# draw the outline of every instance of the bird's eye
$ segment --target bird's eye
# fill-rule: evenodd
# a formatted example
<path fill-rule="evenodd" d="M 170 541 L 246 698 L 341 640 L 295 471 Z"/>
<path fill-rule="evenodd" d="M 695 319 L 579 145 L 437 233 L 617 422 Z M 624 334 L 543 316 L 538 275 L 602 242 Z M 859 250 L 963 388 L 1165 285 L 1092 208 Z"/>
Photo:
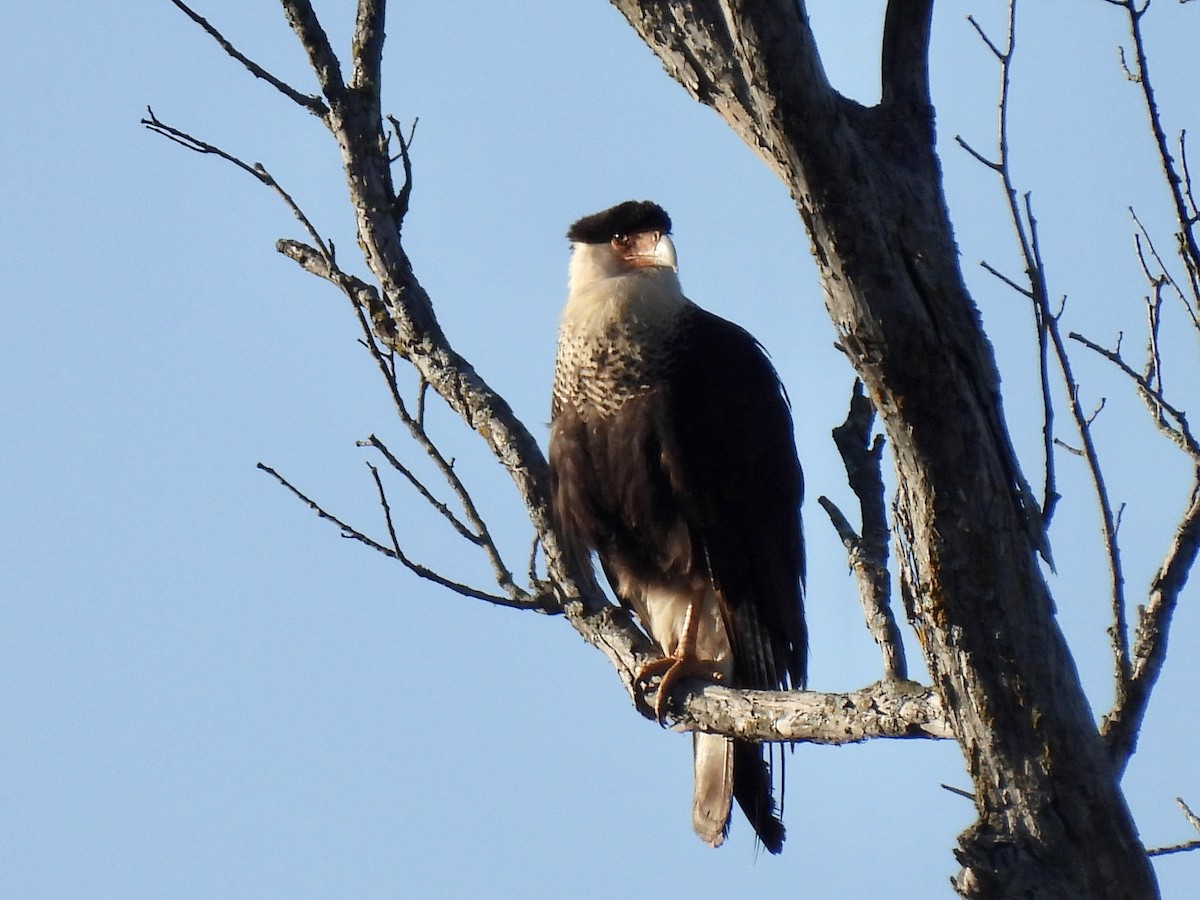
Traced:
<path fill-rule="evenodd" d="M 629 236 L 624 234 L 617 234 L 613 236 L 612 241 L 613 246 L 619 248 L 624 248 L 628 246 L 630 242 Z"/>

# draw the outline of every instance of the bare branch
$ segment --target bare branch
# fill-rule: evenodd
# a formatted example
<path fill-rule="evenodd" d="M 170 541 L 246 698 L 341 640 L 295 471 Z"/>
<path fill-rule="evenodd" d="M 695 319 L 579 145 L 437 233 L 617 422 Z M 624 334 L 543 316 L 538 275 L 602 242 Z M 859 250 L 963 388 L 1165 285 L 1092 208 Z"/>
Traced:
<path fill-rule="evenodd" d="M 1113 621 L 1109 631 L 1114 663 L 1115 688 L 1119 704 L 1128 688 L 1131 677 L 1131 668 L 1129 658 L 1125 586 L 1116 522 L 1096 447 L 1091 432 L 1092 421 L 1102 406 L 1090 418 L 1084 414 L 1079 397 L 1078 383 L 1075 379 L 1071 363 L 1063 341 L 1057 317 L 1050 317 L 1045 321 L 1062 376 L 1069 389 L 1069 409 L 1081 441 L 1081 452 L 1086 462 L 1101 515 L 1101 533 L 1110 580 L 1110 599 Z"/>
<path fill-rule="evenodd" d="M 445 577 L 430 569 L 413 561 L 404 553 L 399 544 L 385 490 L 376 467 L 368 463 L 377 491 L 378 496 L 392 544 L 392 556 L 400 562 L 415 575 L 468 598 L 482 600 L 498 605 L 514 608 L 535 609 L 540 612 L 558 612 L 557 607 L 544 608 L 531 602 L 529 595 L 514 586 L 511 597 L 504 597 L 479 590 Z"/>
<path fill-rule="evenodd" d="M 1144 275 L 1148 282 L 1157 289 L 1161 289 L 1162 282 L 1168 284 L 1183 306 L 1195 329 L 1200 330 L 1200 294 L 1193 285 L 1191 297 L 1183 288 L 1171 273 L 1169 268 L 1157 249 L 1152 238 L 1134 210 L 1130 208 L 1130 214 L 1137 228 L 1135 235 L 1135 250 Z M 1144 254 L 1147 249 L 1154 262 L 1157 272 L 1152 271 Z M 1180 254 L 1187 264 L 1188 258 L 1185 252 Z"/>
<path fill-rule="evenodd" d="M 304 227 L 310 237 L 319 246 L 321 255 L 332 261 L 332 248 L 325 241 L 293 198 L 274 178 L 261 163 L 250 164 L 212 144 L 204 141 L 188 133 L 168 125 L 157 118 L 152 109 L 147 106 L 147 117 L 139 121 L 146 128 L 171 140 L 197 153 L 214 155 L 231 163 L 249 174 L 261 183 L 269 187 L 280 197 Z"/>
<path fill-rule="evenodd" d="M 1012 289 L 1032 300 L 1035 296 L 1034 291 L 1027 287 L 1024 287 L 1011 278 L 1005 275 L 996 269 L 984 259 L 980 263 L 980 267 Z"/>
<path fill-rule="evenodd" d="M 369 90 L 377 93 L 381 82 L 380 74 L 384 39 L 385 0 L 359 0 L 357 9 L 355 30 L 353 41 L 354 48 L 350 84 L 352 90 Z"/>
<path fill-rule="evenodd" d="M 1147 850 L 1147 856 L 1157 856 L 1200 849 L 1200 839 L 1193 840 L 1169 846 Z M 1195 830 L 1200 831 L 1200 817 L 1196 816 L 1182 799 L 1177 797 L 1176 802 L 1189 823 Z"/>
<path fill-rule="evenodd" d="M 263 184 L 270 185 L 271 181 L 259 164 L 250 164 L 216 146 L 166 124 L 159 120 L 148 105 L 146 118 L 141 119 L 140 123 L 148 129 L 169 139 L 188 149 L 198 153 L 215 155 L 237 166 Z"/>
<path fill-rule="evenodd" d="M 532 541 L 528 561 L 528 577 L 530 584 L 536 584 L 541 581 L 537 571 L 537 560 L 540 543 L 539 538 L 535 535 Z"/>
<path fill-rule="evenodd" d="M 885 107 L 901 107 L 927 115 L 929 106 L 928 53 L 933 0 L 890 0 L 887 6 L 882 37 L 881 60 L 882 102 Z"/>
<path fill-rule="evenodd" d="M 1171 153 L 1150 76 L 1149 67 L 1141 24 L 1141 20 L 1149 6 L 1148 1 L 1139 9 L 1133 0 L 1117 4 L 1126 10 L 1134 55 L 1134 73 L 1140 88 L 1165 182 L 1172 200 L 1177 228 L 1178 254 L 1188 273 L 1191 298 L 1195 308 L 1200 310 L 1200 244 L 1196 232 L 1200 219 L 1197 214 L 1186 157 L 1185 133 L 1180 134 L 1180 150 L 1182 169 L 1176 163 Z"/>
<path fill-rule="evenodd" d="M 395 117 L 389 115 L 388 119 L 392 127 L 399 149 L 398 155 L 391 160 L 399 159 L 402 165 L 404 180 L 402 185 L 396 194 L 394 205 L 394 215 L 399 229 L 408 211 L 413 183 L 413 167 L 410 152 L 416 127 L 419 120 L 415 118 L 406 138 L 400 127 L 399 123 Z"/>
<path fill-rule="evenodd" d="M 1185 817 L 1194 829 L 1200 833 L 1200 819 L 1181 798 L 1177 797 L 1175 802 L 1180 808 Z"/>
<path fill-rule="evenodd" d="M 874 420 L 874 408 L 864 393 L 861 381 L 856 380 L 845 422 L 833 429 L 833 436 L 843 461 L 851 488 L 859 500 L 863 535 L 856 534 L 844 516 L 828 498 L 819 496 L 818 501 L 828 514 L 849 553 L 850 565 L 855 574 L 867 626 L 882 653 L 885 678 L 902 680 L 907 679 L 907 667 L 902 639 L 890 606 L 890 576 L 887 565 L 889 536 L 881 468 L 883 441 L 881 434 L 872 443 L 871 436 Z"/>
<path fill-rule="evenodd" d="M 687 730 L 708 731 L 761 741 L 786 741 L 839 745 L 879 738 L 948 739 L 954 737 L 944 718 L 938 694 L 930 688 L 908 681 L 884 680 L 852 693 L 786 692 L 735 690 L 688 679 L 677 682 L 672 689 L 669 709 L 678 716 L 674 724 Z"/>
<path fill-rule="evenodd" d="M 939 786 L 951 793 L 969 800 L 976 801 L 976 796 L 973 792 L 961 789 L 944 783 Z"/>
<path fill-rule="evenodd" d="M 425 405 L 429 384 L 422 377 L 419 381 L 416 402 L 415 422 L 423 429 L 425 425 Z"/>
<path fill-rule="evenodd" d="M 269 83 L 285 96 L 315 115 L 323 119 L 328 113 L 328 108 L 318 97 L 300 92 L 272 74 L 237 50 L 215 27 L 180 0 L 170 0 L 173 4 L 212 37 L 227 54 L 240 63 L 253 75 Z"/>
<path fill-rule="evenodd" d="M 991 169 L 999 173 L 1001 170 L 1001 164 L 986 157 L 978 151 L 963 138 L 959 135 L 955 135 L 955 140 L 957 144 L 975 159 L 986 167 Z"/>
<path fill-rule="evenodd" d="M 1003 63 L 1010 59 L 1013 47 L 1012 42 L 1013 35 L 1012 18 L 1016 5 L 1010 3 L 1010 23 L 1008 31 L 1008 45 L 1005 50 L 1001 50 L 980 25 L 973 15 L 968 15 L 967 20 L 995 56 Z"/>
<path fill-rule="evenodd" d="M 1059 499 L 1057 489 L 1055 456 L 1053 452 L 1054 428 L 1054 407 L 1050 384 L 1049 359 L 1049 341 L 1066 305 L 1065 295 L 1058 314 L 1050 310 L 1044 263 L 1042 259 L 1038 226 L 1032 208 L 1031 194 L 1027 191 L 1024 196 L 1025 217 L 1029 227 L 1033 266 L 1036 276 L 1031 276 L 1034 299 L 1034 311 L 1038 345 L 1039 377 L 1042 399 L 1043 427 L 1043 458 L 1045 477 L 1042 508 L 1043 512 L 1043 528 L 1048 528 Z"/>
<path fill-rule="evenodd" d="M 306 51 L 311 65 L 316 75 L 323 94 L 332 108 L 344 105 L 346 90 L 342 77 L 340 64 L 330 44 L 327 36 L 308 0 L 282 0 L 286 18 Z M 324 117 L 327 124 L 332 124 L 329 115 Z"/>
<path fill-rule="evenodd" d="M 329 512 L 271 467 L 259 462 L 256 467 L 270 475 L 320 517 L 338 527 L 343 537 L 355 540 L 388 557 L 397 560 L 417 576 L 469 598 L 485 601 L 499 606 L 553 613 L 559 611 L 555 605 L 547 606 L 543 598 L 535 598 L 521 591 L 515 598 L 487 593 L 447 578 L 407 557 L 400 548 L 396 536 L 390 508 L 376 469 L 368 464 L 378 490 L 392 546 L 386 546 L 362 533 L 338 517 Z"/>
<path fill-rule="evenodd" d="M 1070 332 L 1068 336 L 1111 362 L 1135 383 L 1137 391 L 1147 405 L 1160 429 L 1178 446 L 1194 458 L 1200 459 L 1200 446 L 1190 429 L 1186 413 L 1176 408 L 1163 397 L 1161 393 L 1150 385 L 1145 376 L 1133 369 L 1122 357 L 1119 350 L 1110 350 L 1075 332 Z M 1164 413 L 1175 421 L 1174 426 L 1163 418 Z"/>
<path fill-rule="evenodd" d="M 1136 748 L 1137 736 L 1149 702 L 1150 695 L 1165 662 L 1171 621 L 1181 593 L 1200 552 L 1200 465 L 1193 472 L 1190 503 L 1178 526 L 1158 571 L 1152 580 L 1147 604 L 1140 612 L 1133 650 L 1134 666 L 1131 681 L 1123 697 L 1119 696 L 1112 710 L 1102 721 L 1101 731 L 1108 743 L 1112 757 L 1122 767 Z"/>
<path fill-rule="evenodd" d="M 332 514 L 323 509 L 320 505 L 297 488 L 271 467 L 259 462 L 256 467 L 272 476 L 285 488 L 300 500 L 321 518 L 333 523 L 340 529 L 344 537 L 353 539 L 387 556 L 395 558 L 395 551 L 368 537 Z"/>
<path fill-rule="evenodd" d="M 1200 838 L 1174 845 L 1157 848 L 1148 848 L 1146 852 L 1148 856 L 1153 857 L 1200 849 Z"/>
<path fill-rule="evenodd" d="M 997 105 L 997 160 L 992 162 L 960 139 L 956 141 L 973 157 L 999 175 L 1025 266 L 1028 286 L 1022 286 L 986 262 L 980 263 L 985 270 L 1031 301 L 1037 335 L 1043 414 L 1043 462 L 1045 480 L 1038 524 L 1041 534 L 1043 558 L 1053 566 L 1048 543 L 1045 536 L 1059 499 L 1056 488 L 1053 426 L 1054 412 L 1049 380 L 1048 322 L 1054 315 L 1050 309 L 1045 267 L 1041 257 L 1036 220 L 1033 215 L 1030 193 L 1024 194 L 1023 209 L 1011 175 L 1008 133 L 1008 109 L 1011 87 L 1011 75 L 1016 44 L 1016 0 L 1009 0 L 1006 45 L 1002 49 L 988 35 L 973 17 L 968 16 L 969 22 L 1000 64 L 1000 90 Z"/>
<path fill-rule="evenodd" d="M 1195 225 L 1200 218 L 1200 212 L 1195 199 L 1186 142 L 1186 130 L 1181 130 L 1179 139 L 1180 161 L 1182 176 L 1182 187 L 1189 211 L 1187 224 Z"/>
<path fill-rule="evenodd" d="M 392 467 L 404 477 L 418 492 L 452 527 L 461 537 L 476 546 L 481 546 L 481 538 L 457 518 L 445 503 L 436 499 L 426 486 L 392 452 L 376 435 L 372 434 L 364 441 L 357 442 L 358 446 L 371 446 L 380 452 Z"/>

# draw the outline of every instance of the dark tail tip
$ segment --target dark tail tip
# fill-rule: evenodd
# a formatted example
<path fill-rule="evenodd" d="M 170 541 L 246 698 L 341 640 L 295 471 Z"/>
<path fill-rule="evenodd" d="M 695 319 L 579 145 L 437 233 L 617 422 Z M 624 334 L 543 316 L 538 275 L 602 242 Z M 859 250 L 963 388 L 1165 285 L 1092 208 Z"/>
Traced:
<path fill-rule="evenodd" d="M 777 810 L 772 788 L 772 780 L 770 768 L 765 758 L 762 745 L 750 742 L 736 741 L 734 749 L 734 797 L 755 831 L 761 844 L 772 854 L 778 854 L 782 851 L 785 829 Z"/>

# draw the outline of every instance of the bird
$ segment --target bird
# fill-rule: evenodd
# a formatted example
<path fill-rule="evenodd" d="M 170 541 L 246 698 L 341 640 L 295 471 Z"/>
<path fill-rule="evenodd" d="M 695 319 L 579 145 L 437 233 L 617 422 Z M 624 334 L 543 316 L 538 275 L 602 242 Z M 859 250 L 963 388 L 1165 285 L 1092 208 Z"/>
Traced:
<path fill-rule="evenodd" d="M 682 676 L 705 677 L 730 687 L 769 690 L 804 689 L 808 651 L 804 609 L 805 556 L 800 511 L 803 487 L 789 399 L 764 348 L 747 330 L 694 304 L 682 291 L 669 214 L 653 201 L 629 200 L 580 219 L 569 227 L 568 297 L 560 321 L 552 396 L 548 462 L 552 517 L 569 561 L 589 573 L 593 552 L 620 603 L 631 610 L 663 654 L 638 674 L 639 685 L 660 675 L 655 711 L 661 724 L 669 685 Z M 694 731 L 693 830 L 714 848 L 727 838 L 734 798 L 769 853 L 782 851 L 783 760 L 754 742 Z"/>

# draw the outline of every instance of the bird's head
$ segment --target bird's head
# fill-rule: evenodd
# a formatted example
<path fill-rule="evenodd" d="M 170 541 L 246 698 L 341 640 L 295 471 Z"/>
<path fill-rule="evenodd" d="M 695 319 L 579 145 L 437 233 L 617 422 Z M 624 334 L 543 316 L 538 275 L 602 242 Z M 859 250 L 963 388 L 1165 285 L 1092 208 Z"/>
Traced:
<path fill-rule="evenodd" d="M 570 272 L 572 286 L 587 284 L 597 280 L 627 274 L 639 269 L 666 269 L 676 273 L 678 267 L 674 245 L 670 238 L 671 221 L 666 212 L 654 202 L 630 200 L 580 219 L 566 232 L 573 248 Z"/>

